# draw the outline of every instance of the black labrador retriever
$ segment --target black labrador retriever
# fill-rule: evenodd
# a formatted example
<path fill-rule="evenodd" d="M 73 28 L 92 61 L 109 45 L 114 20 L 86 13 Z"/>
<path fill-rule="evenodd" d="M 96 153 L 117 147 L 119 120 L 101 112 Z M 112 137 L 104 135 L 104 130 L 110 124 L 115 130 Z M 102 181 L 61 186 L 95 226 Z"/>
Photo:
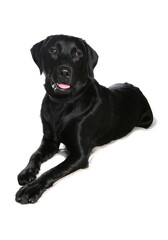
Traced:
<path fill-rule="evenodd" d="M 128 83 L 122 84 L 117 84 L 109 88 L 100 85 L 94 78 L 93 70 L 97 63 L 98 59 L 98 55 L 84 40 L 74 37 L 62 35 L 56 35 L 48 37 L 44 40 L 34 45 L 31 50 L 32 56 L 39 69 L 41 74 L 44 73 L 46 78 L 45 83 L 46 94 L 43 101 L 41 111 L 41 117 L 43 125 L 43 138 L 40 146 L 37 150 L 31 157 L 27 166 L 18 176 L 18 181 L 20 185 L 25 185 L 16 193 L 16 201 L 23 204 L 36 202 L 47 188 L 51 187 L 57 180 L 79 169 L 88 168 L 88 160 L 92 150 L 96 146 L 100 146 L 124 136 L 132 130 L 136 126 L 146 128 L 150 126 L 153 120 L 153 115 L 151 109 L 147 100 L 139 89 Z M 59 150 L 60 143 L 64 144 L 68 150 L 69 156 L 60 164 L 46 172 L 36 179 L 36 176 L 40 169 L 40 165 L 55 155 Z"/>

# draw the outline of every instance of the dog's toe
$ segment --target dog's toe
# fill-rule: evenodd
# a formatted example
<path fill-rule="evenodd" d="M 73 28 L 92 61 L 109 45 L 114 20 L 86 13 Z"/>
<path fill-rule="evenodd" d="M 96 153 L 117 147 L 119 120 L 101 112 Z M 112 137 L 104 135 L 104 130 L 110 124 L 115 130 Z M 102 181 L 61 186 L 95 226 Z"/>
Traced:
<path fill-rule="evenodd" d="M 44 186 L 40 185 L 37 181 L 36 179 L 36 181 L 28 184 L 20 188 L 18 192 L 16 194 L 15 200 L 20 203 L 22 204 L 33 203 L 37 202 L 40 197 L 46 189 L 45 188 Z"/>
<path fill-rule="evenodd" d="M 18 176 L 18 183 L 21 185 L 25 185 L 29 183 L 30 182 L 34 181 L 36 178 L 37 171 L 38 170 L 34 169 L 25 168 Z"/>

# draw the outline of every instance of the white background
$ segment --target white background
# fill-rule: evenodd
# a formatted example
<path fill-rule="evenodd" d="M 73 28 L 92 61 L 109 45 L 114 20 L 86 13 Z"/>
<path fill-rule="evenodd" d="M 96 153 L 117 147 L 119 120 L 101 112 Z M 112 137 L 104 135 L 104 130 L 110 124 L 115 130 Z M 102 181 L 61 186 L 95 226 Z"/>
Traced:
<path fill-rule="evenodd" d="M 22 240 L 32 239 L 87 240 L 95 239 L 116 240 L 161 240 L 168 240 L 168 155 L 167 151 L 168 119 L 168 96 L 167 92 L 168 72 L 168 10 L 167 1 L 159 0 L 124 1 L 120 0 L 89 1 L 65 0 L 53 1 L 49 0 L 31 1 L 7 0 L 0 3 L 0 62 L 0 111 L 1 115 L 0 134 L 1 139 L 0 204 L 0 213 L 1 223 L 0 238 L 6 240 L 13 239 Z M 42 133 L 40 117 L 40 108 L 42 99 L 45 93 L 43 88 L 44 76 L 40 76 L 39 71 L 32 59 L 29 51 L 32 45 L 52 34 L 64 34 L 73 35 L 84 39 L 99 53 L 99 61 L 95 71 L 95 78 L 103 85 L 107 86 L 120 82 L 129 82 L 139 87 L 147 97 L 151 105 L 155 118 L 153 126 L 149 130 L 136 129 L 126 137 L 97 150 L 91 157 L 90 167 L 86 170 L 81 170 L 59 181 L 42 196 L 38 203 L 31 205 L 21 205 L 15 202 L 15 193 L 19 188 L 17 181 L 17 175 L 26 165 L 30 156 L 40 144 Z M 59 155 L 43 165 L 41 172 L 55 165 L 64 158 Z"/>

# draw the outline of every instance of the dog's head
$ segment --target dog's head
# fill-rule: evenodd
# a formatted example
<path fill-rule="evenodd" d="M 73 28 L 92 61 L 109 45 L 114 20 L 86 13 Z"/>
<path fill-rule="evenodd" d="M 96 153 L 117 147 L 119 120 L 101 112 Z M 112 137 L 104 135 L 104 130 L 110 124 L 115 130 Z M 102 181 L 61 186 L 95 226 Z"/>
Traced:
<path fill-rule="evenodd" d="M 45 40 L 44 40 L 34 45 L 31 50 L 32 56 L 35 62 L 39 68 L 41 74 L 44 73 L 46 77 L 45 87 L 48 94 L 54 97 L 69 95 L 74 95 L 83 89 L 84 89 L 88 82 L 94 78 L 93 70 L 96 65 L 98 60 L 98 56 L 96 52 L 83 40 L 79 38 L 69 36 L 61 35 L 48 36 Z"/>

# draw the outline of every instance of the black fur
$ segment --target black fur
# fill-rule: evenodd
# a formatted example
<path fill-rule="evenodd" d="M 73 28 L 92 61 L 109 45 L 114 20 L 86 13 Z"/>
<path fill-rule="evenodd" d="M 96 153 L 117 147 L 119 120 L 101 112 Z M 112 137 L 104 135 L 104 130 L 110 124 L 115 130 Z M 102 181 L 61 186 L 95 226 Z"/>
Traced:
<path fill-rule="evenodd" d="M 31 157 L 29 162 L 25 169 L 18 175 L 18 181 L 20 185 L 25 185 L 16 193 L 16 201 L 23 204 L 36 202 L 46 189 L 50 187 L 59 179 L 79 169 L 88 167 L 88 159 L 91 152 L 95 146 L 99 146 L 120 138 L 124 136 L 128 133 L 136 126 L 146 128 L 150 126 L 153 120 L 152 112 L 147 100 L 139 89 L 128 83 L 122 84 L 117 84 L 108 88 L 102 86 L 94 79 L 93 70 L 98 60 L 98 55 L 86 42 L 78 38 L 62 35 L 51 36 L 44 40 L 34 45 L 31 50 L 32 56 L 40 71 L 44 73 L 46 78 L 45 84 L 46 94 L 43 101 L 41 111 L 41 117 L 43 125 L 43 138 L 40 146 L 37 150 Z M 36 179 L 36 176 L 40 169 L 40 165 L 55 155 L 59 150 L 60 143 L 64 143 L 70 155 L 62 163 L 46 172 Z"/>

